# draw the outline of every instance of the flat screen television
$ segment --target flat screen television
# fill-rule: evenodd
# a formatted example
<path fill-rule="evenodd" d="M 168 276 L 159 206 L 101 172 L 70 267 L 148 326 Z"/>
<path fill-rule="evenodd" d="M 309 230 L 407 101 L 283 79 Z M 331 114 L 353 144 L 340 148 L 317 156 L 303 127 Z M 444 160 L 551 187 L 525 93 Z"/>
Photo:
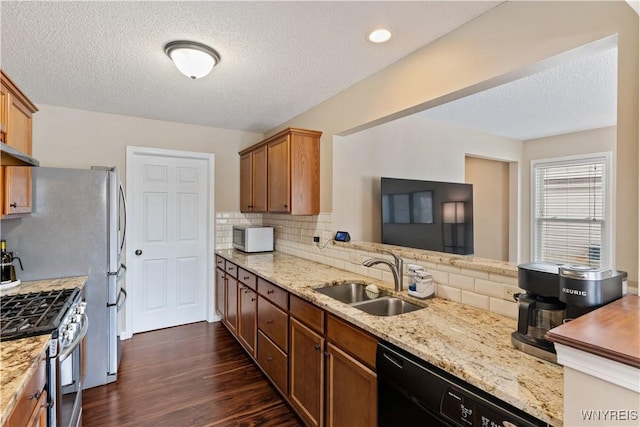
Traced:
<path fill-rule="evenodd" d="M 473 254 L 473 189 L 472 184 L 390 178 L 381 177 L 381 193 L 382 243 L 407 247 L 465 255 Z"/>

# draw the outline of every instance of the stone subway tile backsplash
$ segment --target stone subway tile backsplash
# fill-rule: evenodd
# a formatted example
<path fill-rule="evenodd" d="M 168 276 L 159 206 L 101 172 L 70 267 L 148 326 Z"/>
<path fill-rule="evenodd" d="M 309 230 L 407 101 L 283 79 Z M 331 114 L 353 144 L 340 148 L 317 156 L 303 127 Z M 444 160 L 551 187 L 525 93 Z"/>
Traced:
<path fill-rule="evenodd" d="M 245 214 L 238 212 L 217 212 L 216 217 L 216 249 L 232 249 L 232 225 L 267 225 L 275 227 L 276 250 L 288 254 L 376 279 L 392 282 L 393 278 L 389 268 L 379 265 L 369 268 L 362 266 L 362 261 L 369 258 L 382 256 L 373 250 L 363 250 L 333 244 L 334 231 L 331 214 L 322 214 L 315 216 L 293 216 L 285 214 Z M 405 249 L 403 253 L 405 264 L 405 287 L 409 285 L 406 275 L 406 264 L 420 265 L 430 272 L 436 285 L 436 293 L 438 297 L 459 302 L 517 319 L 517 305 L 507 290 L 518 292 L 517 278 L 483 271 L 470 269 L 437 262 L 412 259 L 406 257 L 410 249 Z M 313 236 L 320 236 L 319 244 L 313 243 Z"/>

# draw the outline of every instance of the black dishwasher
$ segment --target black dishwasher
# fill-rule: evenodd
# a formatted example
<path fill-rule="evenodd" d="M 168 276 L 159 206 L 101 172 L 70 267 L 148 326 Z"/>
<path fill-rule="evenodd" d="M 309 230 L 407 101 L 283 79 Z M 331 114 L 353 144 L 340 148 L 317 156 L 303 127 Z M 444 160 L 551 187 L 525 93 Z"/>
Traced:
<path fill-rule="evenodd" d="M 385 427 L 505 427 L 516 427 L 547 426 L 549 425 L 444 371 L 389 343 L 382 341 L 378 344 L 376 360 L 378 383 L 378 427 Z"/>

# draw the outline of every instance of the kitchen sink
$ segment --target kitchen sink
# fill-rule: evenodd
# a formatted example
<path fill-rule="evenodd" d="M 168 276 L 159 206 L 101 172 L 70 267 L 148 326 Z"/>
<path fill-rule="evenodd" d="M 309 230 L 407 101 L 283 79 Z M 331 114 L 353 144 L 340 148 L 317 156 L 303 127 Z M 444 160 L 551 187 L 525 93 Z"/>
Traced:
<path fill-rule="evenodd" d="M 349 282 L 335 285 L 331 284 L 314 289 L 315 291 L 321 293 L 353 307 L 373 315 L 380 316 L 392 316 L 410 312 L 423 308 L 423 307 L 403 300 L 399 298 L 388 296 L 383 296 L 378 298 L 369 296 L 365 290 L 367 283 Z"/>
<path fill-rule="evenodd" d="M 392 316 L 410 312 L 421 309 L 424 307 L 393 297 L 386 296 L 372 300 L 352 304 L 353 307 L 373 315 L 380 316 Z"/>
<path fill-rule="evenodd" d="M 333 298 L 344 303 L 349 304 L 370 300 L 365 291 L 367 284 L 351 282 L 334 285 L 329 285 L 314 289 L 318 292 Z"/>

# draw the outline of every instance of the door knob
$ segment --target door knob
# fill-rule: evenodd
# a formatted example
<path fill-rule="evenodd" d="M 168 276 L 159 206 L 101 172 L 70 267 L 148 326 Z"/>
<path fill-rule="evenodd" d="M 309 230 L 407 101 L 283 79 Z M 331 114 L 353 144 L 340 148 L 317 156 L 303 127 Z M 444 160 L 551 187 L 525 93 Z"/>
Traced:
<path fill-rule="evenodd" d="M 135 255 L 140 256 L 142 254 L 142 250 L 138 249 L 135 251 Z"/>

